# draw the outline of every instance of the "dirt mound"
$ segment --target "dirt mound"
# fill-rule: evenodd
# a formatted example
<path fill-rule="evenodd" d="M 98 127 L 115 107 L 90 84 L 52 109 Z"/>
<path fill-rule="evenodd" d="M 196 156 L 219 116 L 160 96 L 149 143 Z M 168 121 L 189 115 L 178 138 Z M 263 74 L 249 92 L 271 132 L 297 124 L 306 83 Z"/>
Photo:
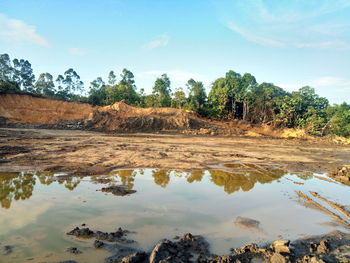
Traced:
<path fill-rule="evenodd" d="M 142 108 L 130 106 L 121 101 L 109 106 L 97 108 L 90 115 L 85 123 L 87 128 L 91 129 L 107 131 L 153 131 L 188 130 L 204 128 L 210 128 L 210 125 L 203 119 L 199 117 L 193 112 L 186 111 L 172 108 Z"/>
<path fill-rule="evenodd" d="M 47 124 L 57 124 L 63 121 L 68 121 L 82 119 L 86 119 L 93 110 L 92 106 L 88 104 L 63 101 L 34 96 L 27 94 L 14 94 L 4 93 L 0 95 L 0 116 L 9 123 Z"/>

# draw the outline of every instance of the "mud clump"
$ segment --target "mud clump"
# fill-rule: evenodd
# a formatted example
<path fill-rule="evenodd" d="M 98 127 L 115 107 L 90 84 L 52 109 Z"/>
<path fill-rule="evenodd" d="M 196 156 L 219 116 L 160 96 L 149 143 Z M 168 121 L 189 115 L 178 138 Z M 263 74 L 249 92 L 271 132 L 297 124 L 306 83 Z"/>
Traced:
<path fill-rule="evenodd" d="M 72 254 L 73 254 L 77 255 L 82 253 L 83 252 L 78 249 L 79 248 L 73 247 L 68 247 L 66 251 Z"/>
<path fill-rule="evenodd" d="M 199 236 L 195 236 L 189 233 L 187 233 L 181 238 L 177 241 L 172 241 L 165 239 L 159 242 L 154 248 L 150 254 L 149 259 L 149 263 L 172 262 L 176 263 L 185 262 L 191 262 L 190 260 L 195 254 L 197 257 L 199 262 L 203 262 L 209 255 L 209 245 L 203 237 Z"/>
<path fill-rule="evenodd" d="M 102 241 L 97 239 L 93 244 L 96 249 L 104 248 L 113 255 L 105 259 L 105 263 L 181 263 L 185 262 L 212 263 L 248 263 L 258 261 L 277 263 L 313 263 L 350 262 L 350 235 L 336 231 L 329 234 L 301 239 L 291 242 L 288 240 L 278 240 L 260 247 L 254 243 L 248 244 L 236 249 L 231 249 L 231 254 L 218 256 L 210 253 L 208 242 L 201 236 L 189 233 L 185 234 L 180 238 L 178 236 L 172 240 L 164 239 L 160 241 L 148 252 L 138 250 L 133 247 L 122 245 L 115 243 L 108 243 L 110 240 Z M 76 228 L 70 232 L 77 236 L 99 237 L 95 232 L 88 229 L 80 229 Z M 124 233 L 120 230 L 120 234 Z"/>
<path fill-rule="evenodd" d="M 345 165 L 345 166 L 337 168 L 335 171 L 329 174 L 330 177 L 340 182 L 345 184 L 350 185 L 350 165 Z"/>
<path fill-rule="evenodd" d="M 133 240 L 127 239 L 125 236 L 129 233 L 131 233 L 127 230 L 124 230 L 120 228 L 117 231 L 108 233 L 108 232 L 97 231 L 93 231 L 88 228 L 81 228 L 77 227 L 75 228 L 66 234 L 68 235 L 72 235 L 79 238 L 95 238 L 98 240 L 102 240 L 110 242 L 131 243 L 136 242 Z"/>
<path fill-rule="evenodd" d="M 13 251 L 13 249 L 14 247 L 10 245 L 5 245 L 1 247 L 0 250 L 0 255 L 4 255 L 5 256 L 10 255 Z"/>
<path fill-rule="evenodd" d="M 115 186 L 111 186 L 102 188 L 101 191 L 104 192 L 112 193 L 113 195 L 120 196 L 124 196 L 129 195 L 137 192 L 135 191 L 137 190 L 128 189 L 124 186 L 122 185 L 119 185 Z"/>
<path fill-rule="evenodd" d="M 240 227 L 253 231 L 257 232 L 261 232 L 262 231 L 260 227 L 260 222 L 256 220 L 244 217 L 242 217 L 238 216 L 234 222 L 234 224 Z"/>

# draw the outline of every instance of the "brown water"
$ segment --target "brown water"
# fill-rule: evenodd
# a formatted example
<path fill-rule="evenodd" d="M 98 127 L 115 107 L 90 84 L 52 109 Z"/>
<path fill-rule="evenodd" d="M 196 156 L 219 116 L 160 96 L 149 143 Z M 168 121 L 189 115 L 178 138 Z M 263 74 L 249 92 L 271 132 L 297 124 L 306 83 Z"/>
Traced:
<path fill-rule="evenodd" d="M 13 246 L 13 253 L 5 256 L 0 253 L 0 262 L 32 262 L 56 262 L 62 260 L 74 259 L 79 262 L 102 262 L 108 253 L 102 250 L 97 250 L 92 246 L 93 240 L 80 240 L 64 234 L 82 223 L 95 230 L 112 231 L 120 227 L 137 232 L 128 237 L 136 240 L 139 247 L 146 250 L 154 246 L 156 242 L 163 238 L 170 238 L 188 232 L 205 236 L 210 243 L 212 252 L 220 254 L 229 253 L 229 248 L 239 246 L 249 242 L 263 243 L 279 238 L 295 239 L 305 235 L 325 233 L 336 229 L 347 231 L 342 226 L 338 225 L 327 215 L 316 209 L 306 205 L 298 200 L 295 190 L 299 190 L 304 192 L 315 191 L 333 201 L 349 205 L 350 195 L 349 187 L 315 178 L 312 174 L 294 175 L 280 169 L 261 165 L 239 164 L 216 166 L 214 170 L 189 172 L 152 169 L 118 170 L 107 176 L 112 180 L 105 185 L 94 182 L 98 177 L 71 178 L 55 181 L 57 174 L 39 173 L 28 174 L 18 173 L 0 173 L 0 247 L 7 245 Z M 96 190 L 111 184 L 124 184 L 130 189 L 136 189 L 137 193 L 127 196 L 116 196 Z M 258 226 L 248 228 L 236 223 L 237 217 L 254 219 L 259 222 Z M 79 247 L 84 252 L 80 255 L 72 255 L 66 252 L 67 247 Z"/>

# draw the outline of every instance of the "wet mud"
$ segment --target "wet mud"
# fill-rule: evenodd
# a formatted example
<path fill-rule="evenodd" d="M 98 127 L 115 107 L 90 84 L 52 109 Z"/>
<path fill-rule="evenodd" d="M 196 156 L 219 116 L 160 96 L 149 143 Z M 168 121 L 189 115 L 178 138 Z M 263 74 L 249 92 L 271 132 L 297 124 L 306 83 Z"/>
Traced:
<path fill-rule="evenodd" d="M 238 248 L 232 248 L 230 254 L 219 256 L 211 253 L 209 244 L 201 235 L 184 234 L 181 238 L 177 237 L 171 240 L 165 239 L 160 241 L 149 251 L 141 251 L 132 247 L 125 246 L 103 242 L 97 239 L 94 243 L 95 249 L 105 249 L 114 254 L 105 259 L 105 263 L 147 263 L 180 263 L 187 262 L 210 263 L 242 263 L 259 262 L 257 261 L 274 263 L 283 262 L 307 263 L 344 262 L 350 262 L 350 235 L 337 231 L 325 235 L 309 237 L 290 242 L 290 240 L 276 240 L 270 243 L 260 246 L 255 243 L 251 243 Z"/>

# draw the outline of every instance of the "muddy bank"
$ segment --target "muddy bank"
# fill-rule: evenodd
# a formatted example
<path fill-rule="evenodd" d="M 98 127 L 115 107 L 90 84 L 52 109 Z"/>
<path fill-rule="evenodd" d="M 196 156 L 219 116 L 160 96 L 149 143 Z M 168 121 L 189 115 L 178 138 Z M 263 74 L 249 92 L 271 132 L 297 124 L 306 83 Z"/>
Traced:
<path fill-rule="evenodd" d="M 311 141 L 292 139 L 284 139 L 240 137 L 215 137 L 172 134 L 107 134 L 95 132 L 59 130 L 27 129 L 18 129 L 0 128 L 0 171 L 38 171 L 65 172 L 75 175 L 87 175 L 106 174 L 114 169 L 131 167 L 138 168 L 143 168 L 147 167 L 191 170 L 196 169 L 209 169 L 218 164 L 233 163 L 238 161 L 264 164 L 281 165 L 285 168 L 295 172 L 331 172 L 337 167 L 349 164 L 350 146 L 315 143 Z"/>
<path fill-rule="evenodd" d="M 329 174 L 329 176 L 337 181 L 347 185 L 350 185 L 350 165 L 346 165 L 344 166 L 338 167 L 333 171 Z"/>
<path fill-rule="evenodd" d="M 160 241 L 149 251 L 142 251 L 130 246 L 120 245 L 120 240 L 116 239 L 105 241 L 105 238 L 101 238 L 88 228 L 84 229 L 76 228 L 67 234 L 78 233 L 77 237 L 81 237 L 80 231 L 84 232 L 86 237 L 92 237 L 96 238 L 93 246 L 97 249 L 104 249 L 113 254 L 105 259 L 105 263 L 144 263 L 148 262 L 153 263 L 178 263 L 187 262 L 210 263 L 225 263 L 264 262 L 281 263 L 285 262 L 312 263 L 350 262 L 350 235 L 337 231 L 324 235 L 303 238 L 291 242 L 288 240 L 276 240 L 270 243 L 259 245 L 255 243 L 251 243 L 238 248 L 232 248 L 230 254 L 224 255 L 215 255 L 211 253 L 209 243 L 201 235 L 184 234 L 181 238 L 177 236 L 172 239 L 164 239 Z"/>

